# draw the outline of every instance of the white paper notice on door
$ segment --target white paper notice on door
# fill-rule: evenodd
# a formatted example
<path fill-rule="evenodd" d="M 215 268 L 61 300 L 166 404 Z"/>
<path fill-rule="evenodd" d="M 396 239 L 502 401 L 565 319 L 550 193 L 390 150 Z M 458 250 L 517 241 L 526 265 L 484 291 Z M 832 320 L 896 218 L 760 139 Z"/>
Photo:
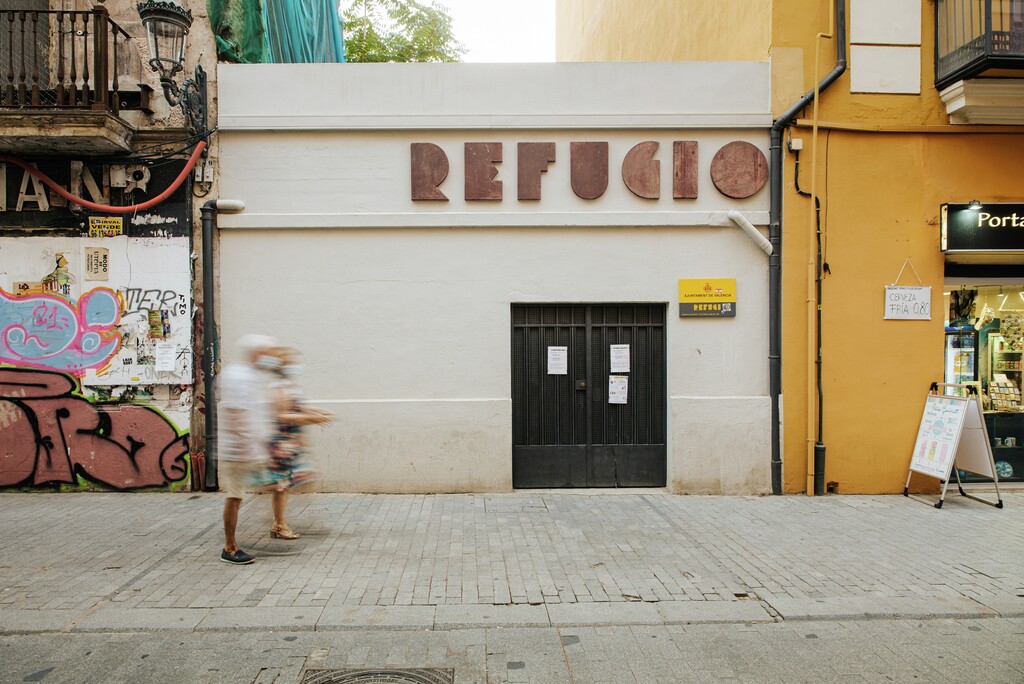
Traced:
<path fill-rule="evenodd" d="M 608 400 L 609 404 L 626 404 L 628 392 L 628 376 L 618 375 L 609 375 Z"/>
<path fill-rule="evenodd" d="M 627 344 L 619 344 L 615 345 L 610 345 L 610 372 L 615 373 L 626 373 L 630 372 L 630 346 Z"/>
<path fill-rule="evenodd" d="M 567 375 L 567 346 L 547 346 L 548 358 L 547 373 L 554 375 Z"/>

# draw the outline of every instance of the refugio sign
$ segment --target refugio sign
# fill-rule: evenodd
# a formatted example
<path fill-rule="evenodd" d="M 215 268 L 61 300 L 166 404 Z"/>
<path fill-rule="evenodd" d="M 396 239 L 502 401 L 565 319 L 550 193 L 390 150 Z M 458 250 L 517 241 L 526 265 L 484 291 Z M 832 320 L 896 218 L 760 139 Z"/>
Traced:
<path fill-rule="evenodd" d="M 885 287 L 885 298 L 884 319 L 895 320 L 931 320 L 931 286 L 900 286 L 892 285 Z"/>

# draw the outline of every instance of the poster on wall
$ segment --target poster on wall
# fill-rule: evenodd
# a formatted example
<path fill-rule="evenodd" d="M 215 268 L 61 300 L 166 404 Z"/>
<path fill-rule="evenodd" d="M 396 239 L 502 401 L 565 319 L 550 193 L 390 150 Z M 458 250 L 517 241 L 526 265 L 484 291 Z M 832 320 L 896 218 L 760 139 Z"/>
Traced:
<path fill-rule="evenodd" d="M 192 310 L 189 238 L 131 238 L 119 236 L 100 238 L 74 238 L 26 237 L 4 243 L 5 271 L 0 279 L 0 336 L 6 337 L 8 331 L 27 328 L 26 343 L 0 348 L 0 362 L 15 366 L 67 373 L 80 378 L 83 386 L 192 385 Z M 159 342 L 169 345 L 158 349 Z"/>
<path fill-rule="evenodd" d="M 608 398 L 608 404 L 627 404 L 628 386 L 628 376 L 618 375 L 609 375 Z"/>
<path fill-rule="evenodd" d="M 627 344 L 610 345 L 610 371 L 613 373 L 626 373 L 630 372 L 630 346 Z"/>
<path fill-rule="evenodd" d="M 548 346 L 547 373 L 550 375 L 567 375 L 567 352 L 568 348 L 564 346 Z"/>

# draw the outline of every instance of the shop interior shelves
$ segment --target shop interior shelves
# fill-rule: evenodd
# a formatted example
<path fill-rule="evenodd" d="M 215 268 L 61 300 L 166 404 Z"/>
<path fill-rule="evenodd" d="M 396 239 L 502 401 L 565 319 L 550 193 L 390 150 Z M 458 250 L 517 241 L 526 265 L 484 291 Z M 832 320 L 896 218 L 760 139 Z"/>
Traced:
<path fill-rule="evenodd" d="M 991 411 L 984 414 L 985 421 L 989 436 L 994 445 L 998 439 L 998 446 L 993 447 L 993 454 L 1000 481 L 1024 481 L 1024 412 L 1018 411 Z M 978 480 L 968 474 L 967 480 Z M 1012 446 L 1005 445 L 1008 437 Z"/>

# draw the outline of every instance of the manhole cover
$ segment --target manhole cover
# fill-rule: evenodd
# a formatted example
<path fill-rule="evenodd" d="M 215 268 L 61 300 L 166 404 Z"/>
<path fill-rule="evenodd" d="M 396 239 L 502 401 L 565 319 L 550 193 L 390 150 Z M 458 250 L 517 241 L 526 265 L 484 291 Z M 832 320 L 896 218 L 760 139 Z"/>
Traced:
<path fill-rule="evenodd" d="M 426 668 L 418 669 L 332 669 L 306 670 L 300 684 L 454 684 L 454 669 Z"/>

